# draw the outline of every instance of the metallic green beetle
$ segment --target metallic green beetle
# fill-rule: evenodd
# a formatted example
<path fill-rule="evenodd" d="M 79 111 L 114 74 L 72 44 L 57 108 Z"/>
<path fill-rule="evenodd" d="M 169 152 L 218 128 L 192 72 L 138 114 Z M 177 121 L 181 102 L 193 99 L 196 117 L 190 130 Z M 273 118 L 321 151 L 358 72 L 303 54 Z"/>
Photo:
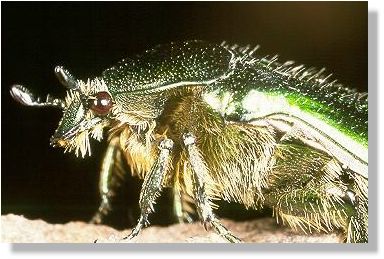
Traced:
<path fill-rule="evenodd" d="M 265 206 L 272 207 L 276 218 L 296 229 L 301 229 L 307 232 L 340 229 L 345 232 L 345 242 L 368 242 L 368 95 L 346 88 L 322 75 L 323 71 L 296 66 L 292 62 L 278 63 L 277 58 L 257 57 L 253 48 L 211 44 L 200 40 L 158 46 L 132 59 L 123 60 L 115 66 L 103 72 L 101 76 L 85 81 L 75 79 L 68 71 L 61 67 L 56 67 L 55 72 L 62 84 L 68 88 L 66 100 L 47 97 L 46 101 L 41 101 L 21 85 L 13 85 L 11 95 L 22 104 L 33 106 L 56 106 L 64 110 L 63 117 L 50 143 L 83 156 L 91 153 L 89 137 L 102 141 L 106 129 L 108 146 L 102 165 L 100 180 L 101 205 L 92 221 L 99 224 L 110 210 L 110 200 L 114 195 L 121 176 L 127 173 L 122 170 L 122 163 L 128 163 L 132 174 L 144 179 L 139 201 L 141 215 L 136 226 L 127 238 L 134 238 L 148 223 L 148 215 L 154 211 L 153 205 L 164 187 L 174 188 L 176 212 L 182 219 L 185 208 L 183 196 L 191 197 L 201 220 L 230 242 L 241 242 L 238 238 L 222 225 L 212 210 L 217 199 L 244 204 L 247 208 L 256 209 Z"/>

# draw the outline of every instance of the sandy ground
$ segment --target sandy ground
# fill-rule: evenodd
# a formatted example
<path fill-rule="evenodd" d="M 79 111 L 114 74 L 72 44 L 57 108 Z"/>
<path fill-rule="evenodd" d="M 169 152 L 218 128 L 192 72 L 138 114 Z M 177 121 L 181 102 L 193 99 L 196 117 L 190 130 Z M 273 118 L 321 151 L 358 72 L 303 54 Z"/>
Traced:
<path fill-rule="evenodd" d="M 1 216 L 1 234 L 2 242 L 11 243 L 92 243 L 97 239 L 100 243 L 107 242 L 121 242 L 120 239 L 130 233 L 129 229 L 123 231 L 119 231 L 110 227 L 101 225 L 94 225 L 83 222 L 71 222 L 64 224 L 50 224 L 42 220 L 30 220 L 18 215 L 9 214 Z M 223 219 L 222 223 L 245 242 L 266 243 L 340 243 L 342 239 L 341 235 L 336 233 L 326 234 L 313 233 L 306 235 L 302 233 L 298 233 L 286 227 L 276 225 L 275 220 L 271 218 L 264 218 L 250 221 L 239 222 Z M 192 224 L 177 224 L 166 227 L 151 226 L 145 229 L 135 238 L 129 242 L 142 243 L 225 243 L 226 241 L 212 231 L 205 231 L 201 223 L 197 222 Z"/>

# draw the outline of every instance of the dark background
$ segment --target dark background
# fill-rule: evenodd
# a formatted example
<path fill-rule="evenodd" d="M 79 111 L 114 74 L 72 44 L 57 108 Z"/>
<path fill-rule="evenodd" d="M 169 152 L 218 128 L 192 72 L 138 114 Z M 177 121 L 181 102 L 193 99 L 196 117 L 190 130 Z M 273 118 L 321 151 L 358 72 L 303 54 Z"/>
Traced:
<path fill-rule="evenodd" d="M 260 54 L 279 54 L 281 61 L 294 60 L 309 66 L 324 67 L 345 85 L 363 91 L 367 91 L 367 2 L 346 2 L 342 3 L 320 2 L 307 2 L 271 3 L 255 2 L 169 3 L 165 2 L 151 3 L 18 3 L 2 2 L 2 21 L 1 154 L 2 214 L 13 213 L 24 215 L 29 218 L 41 218 L 54 223 L 89 219 L 98 206 L 98 173 L 104 144 L 92 141 L 93 157 L 84 159 L 77 158 L 72 154 L 64 154 L 62 149 L 55 149 L 49 146 L 49 140 L 61 117 L 61 111 L 53 109 L 36 109 L 19 105 L 11 99 L 8 92 L 11 85 L 17 83 L 26 85 L 38 95 L 44 96 L 48 93 L 63 97 L 65 90 L 56 79 L 53 72 L 54 67 L 60 64 L 68 68 L 79 78 L 83 79 L 97 75 L 123 57 L 134 55 L 157 44 L 192 39 L 202 39 L 220 43 L 224 40 L 241 45 L 261 45 Z M 140 182 L 131 178 L 122 196 L 130 208 L 136 203 Z M 120 219 L 119 225 L 124 226 L 128 213 L 125 209 L 114 216 Z M 166 213 L 167 201 L 165 197 L 161 212 Z M 242 215 L 243 211 L 237 210 L 235 214 Z"/>

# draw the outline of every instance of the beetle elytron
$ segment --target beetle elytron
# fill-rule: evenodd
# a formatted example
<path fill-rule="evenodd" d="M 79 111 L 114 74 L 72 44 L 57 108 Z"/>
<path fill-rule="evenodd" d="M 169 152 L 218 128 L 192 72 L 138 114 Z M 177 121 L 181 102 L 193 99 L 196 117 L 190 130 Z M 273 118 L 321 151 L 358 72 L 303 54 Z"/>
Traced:
<path fill-rule="evenodd" d="M 11 89 L 12 96 L 23 104 L 33 106 L 55 106 L 64 110 L 64 114 L 55 133 L 51 139 L 51 144 L 83 156 L 91 153 L 89 138 L 102 140 L 106 131 L 108 145 L 102 165 L 100 180 L 101 205 L 92 222 L 100 223 L 110 209 L 110 201 L 114 194 L 121 171 L 121 164 L 126 163 L 130 166 L 132 174 L 144 179 L 139 201 L 141 215 L 136 226 L 127 238 L 135 237 L 148 223 L 148 215 L 154 211 L 153 205 L 165 186 L 174 189 L 179 215 L 183 215 L 183 200 L 180 195 L 192 197 L 198 214 L 205 226 L 210 226 L 230 242 L 241 242 L 238 238 L 222 225 L 213 212 L 213 208 L 217 199 L 240 203 L 251 209 L 268 206 L 273 209 L 275 217 L 292 227 L 306 231 L 330 231 L 338 228 L 345 232 L 345 242 L 368 242 L 368 95 L 346 88 L 322 75 L 323 71 L 296 66 L 292 62 L 278 63 L 277 58 L 257 57 L 253 48 L 211 44 L 200 40 L 158 46 L 132 59 L 125 59 L 113 67 L 104 71 L 101 76 L 85 81 L 77 80 L 63 67 L 56 67 L 55 72 L 62 84 L 68 88 L 65 100 L 49 97 L 43 102 L 22 85 L 14 85 Z"/>

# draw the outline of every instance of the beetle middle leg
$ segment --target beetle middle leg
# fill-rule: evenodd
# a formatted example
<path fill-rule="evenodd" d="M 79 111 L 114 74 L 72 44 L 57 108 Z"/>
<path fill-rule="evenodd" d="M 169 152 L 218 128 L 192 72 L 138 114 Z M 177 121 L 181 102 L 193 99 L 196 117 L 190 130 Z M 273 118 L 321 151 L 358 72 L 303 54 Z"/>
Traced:
<path fill-rule="evenodd" d="M 114 197 L 124 178 L 124 172 L 122 160 L 123 158 L 119 143 L 119 138 L 114 136 L 111 140 L 104 156 L 100 173 L 99 190 L 101 201 L 98 209 L 89 223 L 99 224 L 103 223 L 104 219 L 109 213 L 111 210 L 111 201 Z"/>
<path fill-rule="evenodd" d="M 207 175 L 207 169 L 205 164 L 195 143 L 195 139 L 194 135 L 188 133 L 183 135 L 183 142 L 186 147 L 188 155 L 189 161 L 191 165 L 193 173 L 192 175 L 193 179 L 195 198 L 197 210 L 206 230 L 208 226 L 212 226 L 216 232 L 227 240 L 232 243 L 238 243 L 242 241 L 235 236 L 224 226 L 221 223 L 215 216 L 209 203 L 210 203 L 208 196 L 206 195 L 204 181 L 204 176 Z"/>
<path fill-rule="evenodd" d="M 164 177 L 168 169 L 170 160 L 170 153 L 173 147 L 173 141 L 169 139 L 165 139 L 160 142 L 159 149 L 160 147 L 160 153 L 155 163 L 152 168 L 146 176 L 141 190 L 139 202 L 140 207 L 141 211 L 141 215 L 139 219 L 137 224 L 132 231 L 131 234 L 122 239 L 131 239 L 139 234 L 142 228 L 147 226 L 149 224 L 148 219 L 149 214 L 153 212 L 156 199 L 160 194 L 162 190 L 162 186 Z"/>

